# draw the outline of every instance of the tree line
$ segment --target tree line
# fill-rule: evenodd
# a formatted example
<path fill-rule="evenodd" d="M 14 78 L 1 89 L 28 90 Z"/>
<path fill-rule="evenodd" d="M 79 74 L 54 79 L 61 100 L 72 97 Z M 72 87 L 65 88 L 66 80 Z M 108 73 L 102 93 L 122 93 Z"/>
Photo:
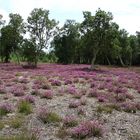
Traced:
<path fill-rule="evenodd" d="M 49 19 L 49 11 L 41 8 L 34 8 L 31 12 L 27 19 L 27 22 L 24 22 L 22 17 L 18 14 L 9 14 L 10 19 L 8 25 L 5 25 L 1 15 L 0 18 L 0 25 L 1 29 L 0 44 L 0 57 L 2 62 L 9 62 L 12 56 L 16 57 L 17 62 L 24 61 L 28 63 L 28 66 L 32 66 L 36 67 L 38 61 L 44 59 L 48 61 L 66 64 L 76 63 L 81 64 L 91 64 L 91 69 L 94 69 L 94 64 L 115 65 L 128 66 L 140 64 L 140 32 L 136 31 L 136 35 L 129 35 L 125 29 L 120 29 L 118 24 L 113 21 L 113 16 L 111 12 L 107 12 L 99 8 L 94 15 L 88 11 L 83 11 L 83 21 L 80 23 L 78 23 L 74 20 L 67 20 L 62 27 L 58 27 L 58 22 L 54 19 Z M 46 53 L 44 49 L 47 49 L 48 47 L 50 52 Z"/>

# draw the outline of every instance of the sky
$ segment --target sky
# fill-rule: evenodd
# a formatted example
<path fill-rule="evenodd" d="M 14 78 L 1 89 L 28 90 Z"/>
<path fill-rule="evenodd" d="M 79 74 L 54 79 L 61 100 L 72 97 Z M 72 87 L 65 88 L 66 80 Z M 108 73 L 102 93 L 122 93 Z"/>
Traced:
<path fill-rule="evenodd" d="M 8 17 L 9 13 L 18 13 L 26 20 L 30 13 L 34 8 L 42 8 L 46 9 L 50 11 L 50 18 L 53 18 L 60 22 L 60 26 L 62 26 L 67 19 L 72 19 L 77 21 L 78 22 L 82 22 L 83 18 L 83 16 L 82 12 L 85 11 L 90 11 L 94 15 L 97 9 L 100 8 L 105 11 L 108 12 L 112 12 L 112 13 L 114 17 L 113 21 L 120 25 L 120 29 L 124 28 L 125 29 L 131 34 L 135 34 L 136 31 L 140 31 L 140 0 L 0 0 L 0 14 L 2 14 L 4 20 L 8 21 Z"/>

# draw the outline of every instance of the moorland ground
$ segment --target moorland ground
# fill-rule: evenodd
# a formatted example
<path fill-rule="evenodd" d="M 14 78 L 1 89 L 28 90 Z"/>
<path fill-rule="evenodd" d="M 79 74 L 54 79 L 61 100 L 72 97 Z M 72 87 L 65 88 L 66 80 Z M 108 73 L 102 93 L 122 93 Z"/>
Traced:
<path fill-rule="evenodd" d="M 140 140 L 140 70 L 138 67 L 124 68 L 100 66 L 91 72 L 89 65 L 69 65 L 47 64 L 40 64 L 37 69 L 24 69 L 20 66 L 13 64 L 0 64 L 0 140 L 32 139 L 49 140 L 71 140 L 75 139 L 98 140 Z"/>

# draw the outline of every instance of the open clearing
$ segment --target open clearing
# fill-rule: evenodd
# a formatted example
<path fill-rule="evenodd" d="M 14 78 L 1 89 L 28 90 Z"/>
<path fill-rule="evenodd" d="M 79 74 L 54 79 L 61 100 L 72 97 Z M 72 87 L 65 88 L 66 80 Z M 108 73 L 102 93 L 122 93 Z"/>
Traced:
<path fill-rule="evenodd" d="M 140 140 L 140 74 L 138 68 L 119 68 L 99 67 L 94 71 L 90 71 L 90 65 L 68 65 L 46 64 L 42 64 L 36 69 L 24 69 L 19 66 L 12 64 L 0 64 L 0 140 L 11 140 L 20 138 L 28 140 L 28 139 L 51 140 L 71 140 L 75 139 L 98 140 Z"/>

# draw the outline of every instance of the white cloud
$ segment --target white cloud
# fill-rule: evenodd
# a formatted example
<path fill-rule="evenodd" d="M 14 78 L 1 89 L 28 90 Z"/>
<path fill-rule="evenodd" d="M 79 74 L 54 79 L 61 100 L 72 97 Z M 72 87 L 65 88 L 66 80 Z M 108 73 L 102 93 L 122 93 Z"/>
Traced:
<path fill-rule="evenodd" d="M 52 18 L 54 18 L 62 23 L 63 22 L 67 19 L 77 19 L 77 21 L 81 21 L 83 16 L 82 15 L 82 11 L 90 11 L 94 14 L 95 12 L 99 7 L 104 10 L 112 12 L 114 16 L 114 21 L 118 23 L 119 24 L 121 28 L 123 28 L 127 29 L 130 33 L 134 34 L 136 30 L 140 30 L 140 15 L 139 17 L 140 9 L 140 0 L 8 0 L 10 4 L 10 12 L 14 13 L 18 13 L 22 15 L 25 20 L 33 8 L 37 8 L 41 7 L 50 10 L 50 14 Z M 2 0 L 0 0 L 1 3 Z M 3 9 L 3 10 L 7 11 L 4 9 Z"/>
<path fill-rule="evenodd" d="M 2 16 L 2 20 L 4 20 L 8 22 L 9 20 L 9 16 L 7 15 L 9 15 L 7 11 L 0 8 L 0 13 Z"/>

